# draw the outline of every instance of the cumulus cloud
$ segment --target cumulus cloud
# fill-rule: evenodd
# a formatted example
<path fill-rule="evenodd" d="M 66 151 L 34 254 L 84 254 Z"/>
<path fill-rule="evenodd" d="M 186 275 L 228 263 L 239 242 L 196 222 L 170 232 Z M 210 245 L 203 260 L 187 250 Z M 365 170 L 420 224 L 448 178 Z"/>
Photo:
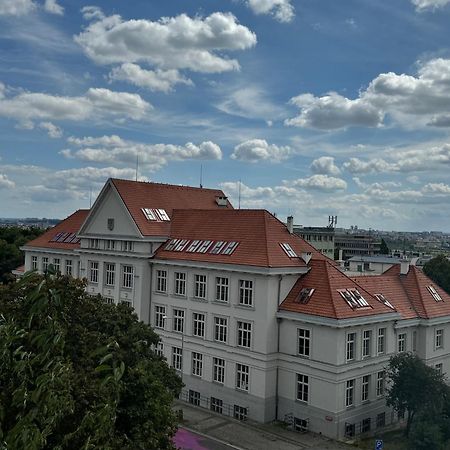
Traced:
<path fill-rule="evenodd" d="M 436 58 L 419 65 L 417 75 L 397 74 L 391 72 L 381 74 L 371 81 L 367 89 L 360 91 L 358 98 L 350 99 L 336 93 L 332 92 L 320 97 L 307 93 L 292 98 L 290 102 L 301 109 L 299 115 L 286 120 L 284 124 L 301 127 L 307 127 L 327 130 L 358 126 L 374 127 L 384 125 L 384 118 L 388 115 L 396 122 L 405 126 L 445 126 L 449 123 L 450 107 L 450 59 Z"/>
<path fill-rule="evenodd" d="M 50 122 L 41 122 L 39 125 L 40 128 L 46 131 L 49 137 L 54 139 L 62 137 L 63 133 L 62 129 Z"/>
<path fill-rule="evenodd" d="M 0 0 L 0 16 L 3 15 L 18 16 L 22 15 L 27 14 L 32 11 L 36 8 L 36 4 L 31 0 Z"/>
<path fill-rule="evenodd" d="M 411 0 L 413 5 L 416 6 L 416 10 L 418 11 L 431 10 L 435 10 L 443 7 L 450 3 L 450 0 Z"/>
<path fill-rule="evenodd" d="M 15 183 L 8 178 L 5 174 L 0 173 L 0 189 L 11 189 L 15 187 Z"/>
<path fill-rule="evenodd" d="M 45 11 L 50 12 L 48 13 L 59 15 L 63 15 L 64 13 L 64 8 L 60 5 L 58 4 L 56 0 L 45 0 L 44 7 Z"/>
<path fill-rule="evenodd" d="M 167 92 L 172 91 L 175 85 L 178 84 L 193 85 L 191 80 L 182 76 L 179 71 L 174 69 L 166 70 L 156 69 L 158 70 L 148 70 L 142 69 L 139 65 L 131 63 L 125 63 L 120 66 L 113 68 L 109 75 L 110 82 L 119 80 L 128 82 L 136 86 L 155 91 Z"/>
<path fill-rule="evenodd" d="M 291 22 L 294 18 L 294 8 L 289 0 L 247 0 L 247 4 L 252 10 L 256 14 L 271 14 L 274 18 L 280 22 Z"/>
<path fill-rule="evenodd" d="M 74 146 L 82 147 L 76 150 L 68 149 L 63 149 L 60 153 L 67 158 L 74 158 L 92 163 L 103 164 L 134 165 L 137 157 L 139 158 L 139 164 L 149 170 L 153 171 L 159 169 L 164 166 L 170 161 L 179 161 L 192 159 L 203 160 L 220 160 L 222 157 L 222 151 L 218 145 L 210 141 L 205 141 L 198 145 L 189 142 L 182 146 L 170 144 L 149 144 L 125 140 L 115 135 L 110 136 L 77 138 L 73 137 L 68 139 L 68 143 Z"/>
<path fill-rule="evenodd" d="M 142 120 L 153 107 L 138 95 L 124 92 L 117 92 L 102 88 L 90 88 L 83 96 L 75 97 L 59 96 L 43 93 L 22 92 L 12 97 L 0 97 L 0 117 L 12 118 L 22 122 L 37 120 L 65 120 L 76 121 L 101 119 L 106 117 L 127 118 L 135 120 Z"/>
<path fill-rule="evenodd" d="M 274 144 L 269 144 L 266 140 L 260 139 L 252 139 L 241 143 L 235 147 L 231 157 L 233 159 L 251 162 L 267 161 L 278 162 L 287 159 L 292 155 L 292 149 L 288 146 L 278 146 Z"/>
<path fill-rule="evenodd" d="M 289 185 L 296 187 L 327 192 L 331 192 L 335 191 L 344 190 L 347 188 L 347 183 L 342 179 L 325 175 L 318 174 L 310 177 L 289 182 Z"/>
<path fill-rule="evenodd" d="M 86 55 L 98 64 L 133 63 L 141 62 L 150 64 L 162 69 L 188 69 L 195 72 L 217 73 L 239 69 L 239 61 L 225 57 L 223 52 L 249 49 L 256 44 L 256 35 L 246 27 L 238 23 L 236 17 L 229 13 L 216 12 L 204 18 L 198 17 L 192 18 L 184 14 L 174 17 L 168 17 L 155 21 L 142 19 L 125 21 L 118 15 L 104 17 L 100 10 L 90 7 L 81 9 L 86 19 L 93 21 L 74 39 L 82 48 Z"/>
<path fill-rule="evenodd" d="M 323 156 L 314 160 L 311 165 L 310 168 L 313 172 L 317 174 L 332 175 L 340 175 L 340 169 L 335 165 L 333 157 Z"/>

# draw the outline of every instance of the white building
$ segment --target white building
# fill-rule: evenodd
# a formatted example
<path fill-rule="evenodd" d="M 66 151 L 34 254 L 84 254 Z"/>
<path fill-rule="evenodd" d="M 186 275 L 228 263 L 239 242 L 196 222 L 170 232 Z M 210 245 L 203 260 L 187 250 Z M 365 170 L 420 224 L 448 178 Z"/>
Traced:
<path fill-rule="evenodd" d="M 127 301 L 133 306 L 141 319 L 151 324 L 162 338 L 157 350 L 179 371 L 185 384 L 184 397 L 191 402 L 237 418 L 260 421 L 287 420 L 298 428 L 305 428 L 335 438 L 371 431 L 397 420 L 386 406 L 384 398 L 384 369 L 390 356 L 400 351 L 415 351 L 427 362 L 446 372 L 450 369 L 450 298 L 414 267 L 396 265 L 380 276 L 361 276 L 352 279 L 341 272 L 333 262 L 287 229 L 283 223 L 265 210 L 233 210 L 221 191 L 109 179 L 90 212 L 79 211 L 39 238 L 26 245 L 26 271 L 35 268 L 42 271 L 51 263 L 63 273 L 88 278 L 88 292 L 101 294 L 112 302 Z"/>

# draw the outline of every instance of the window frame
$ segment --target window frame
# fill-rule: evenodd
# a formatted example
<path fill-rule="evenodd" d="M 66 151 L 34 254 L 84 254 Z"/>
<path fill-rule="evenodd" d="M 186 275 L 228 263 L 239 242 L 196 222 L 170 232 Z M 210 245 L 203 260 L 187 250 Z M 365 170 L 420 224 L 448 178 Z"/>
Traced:
<path fill-rule="evenodd" d="M 195 274 L 194 279 L 194 297 L 195 299 L 206 300 L 207 298 L 207 275 L 203 274 Z"/>
<path fill-rule="evenodd" d="M 116 264 L 115 263 L 105 262 L 105 286 L 114 287 L 115 285 L 115 268 Z"/>
<path fill-rule="evenodd" d="M 348 332 L 346 335 L 346 362 L 348 362 L 355 361 L 356 357 L 356 332 Z M 349 338 L 354 337 L 351 339 Z"/>
<path fill-rule="evenodd" d="M 372 375 L 368 374 L 362 377 L 361 388 L 361 401 L 364 402 L 368 402 L 370 399 L 370 386 L 371 376 Z"/>
<path fill-rule="evenodd" d="M 230 286 L 229 279 L 228 277 L 216 277 L 216 292 L 215 301 L 222 303 L 228 303 L 229 301 L 229 290 Z M 226 282 L 223 281 L 225 280 Z"/>
<path fill-rule="evenodd" d="M 135 273 L 134 266 L 132 265 L 122 265 L 122 280 L 121 287 L 125 289 L 133 289 L 134 287 L 134 277 Z M 126 269 L 131 269 L 131 271 L 126 271 Z"/>
<path fill-rule="evenodd" d="M 218 383 L 223 385 L 225 382 L 225 368 L 226 364 L 225 359 L 221 358 L 213 357 L 213 382 Z"/>
<path fill-rule="evenodd" d="M 191 373 L 194 376 L 199 377 L 201 378 L 203 374 L 203 354 L 196 352 L 192 351 L 191 354 L 192 358 Z"/>
<path fill-rule="evenodd" d="M 186 272 L 175 272 L 174 275 L 174 295 L 185 297 L 186 297 L 187 276 Z"/>
<path fill-rule="evenodd" d="M 192 315 L 192 336 L 202 338 L 204 339 L 206 334 L 206 313 L 198 312 L 193 312 Z M 197 334 L 199 330 L 203 330 L 201 334 Z"/>
<path fill-rule="evenodd" d="M 386 350 L 385 346 L 386 342 L 386 329 L 384 326 L 383 328 L 379 328 L 377 334 L 377 355 L 380 355 L 385 354 Z"/>
<path fill-rule="evenodd" d="M 309 403 L 309 376 L 304 374 L 298 374 L 297 372 L 296 377 L 296 400 L 301 402 L 308 403 Z"/>
<path fill-rule="evenodd" d="M 442 349 L 444 348 L 444 329 L 435 329 L 435 350 Z"/>
<path fill-rule="evenodd" d="M 237 332 L 237 337 L 236 344 L 238 347 L 250 349 L 252 348 L 252 330 L 253 332 L 252 322 L 241 320 L 237 320 L 236 328 Z"/>
<path fill-rule="evenodd" d="M 398 333 L 397 338 L 397 351 L 398 353 L 402 353 L 406 352 L 407 346 L 407 333 L 405 332 L 401 333 Z"/>
<path fill-rule="evenodd" d="M 214 341 L 222 343 L 227 343 L 228 341 L 228 318 L 219 316 L 214 316 Z"/>
<path fill-rule="evenodd" d="M 239 306 L 249 307 L 253 307 L 254 302 L 253 301 L 254 285 L 253 280 L 243 279 L 239 279 Z"/>
<path fill-rule="evenodd" d="M 355 383 L 355 379 L 351 379 L 346 381 L 345 390 L 345 405 L 347 408 L 355 406 L 354 405 L 354 395 Z"/>
<path fill-rule="evenodd" d="M 154 327 L 158 329 L 165 329 L 166 317 L 166 306 L 164 305 L 155 305 L 155 312 Z"/>
<path fill-rule="evenodd" d="M 99 280 L 99 262 L 97 261 L 89 261 L 89 282 L 98 284 Z"/>
<path fill-rule="evenodd" d="M 372 356 L 371 346 L 372 348 L 372 330 L 368 329 L 369 330 L 363 330 L 362 335 L 362 359 L 369 358 Z"/>
<path fill-rule="evenodd" d="M 249 391 L 250 373 L 250 367 L 247 365 L 239 363 L 236 363 L 236 389 L 242 391 L 247 392 Z"/>
<path fill-rule="evenodd" d="M 310 358 L 311 354 L 311 330 L 307 328 L 297 328 L 297 354 L 302 357 L 306 358 Z M 302 347 L 301 342 L 303 342 L 303 352 L 301 352 Z M 301 335 L 302 333 L 303 331 L 303 336 Z"/>
<path fill-rule="evenodd" d="M 167 270 L 163 269 L 157 269 L 156 272 L 156 289 L 155 291 L 159 293 L 167 293 L 167 283 L 168 277 Z"/>

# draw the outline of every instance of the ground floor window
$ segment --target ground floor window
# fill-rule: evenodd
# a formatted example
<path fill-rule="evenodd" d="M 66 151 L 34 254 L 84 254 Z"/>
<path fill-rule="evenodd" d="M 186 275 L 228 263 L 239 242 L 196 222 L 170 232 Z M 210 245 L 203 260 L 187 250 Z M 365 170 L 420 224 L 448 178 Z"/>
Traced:
<path fill-rule="evenodd" d="M 376 418 L 376 427 L 379 428 L 383 427 L 385 426 L 386 418 L 385 412 L 381 413 L 379 413 Z"/>
<path fill-rule="evenodd" d="M 306 432 L 308 429 L 308 420 L 295 417 L 294 418 L 294 430 L 298 432 Z"/>
<path fill-rule="evenodd" d="M 369 418 L 365 418 L 367 419 L 363 419 L 361 427 L 361 431 L 362 433 L 369 432 L 371 428 L 371 419 Z"/>
<path fill-rule="evenodd" d="M 243 421 L 247 420 L 248 414 L 248 408 L 237 405 L 234 405 L 234 418 L 239 420 Z"/>
<path fill-rule="evenodd" d="M 210 405 L 210 409 L 215 412 L 222 414 L 223 412 L 223 401 L 220 399 L 213 397 L 211 397 Z"/>
<path fill-rule="evenodd" d="M 108 297 L 104 297 L 104 300 L 106 304 L 113 304 L 115 303 L 113 298 Z"/>
<path fill-rule="evenodd" d="M 345 426 L 345 436 L 348 437 L 354 437 L 355 435 L 355 424 L 346 423 Z"/>
<path fill-rule="evenodd" d="M 188 397 L 189 403 L 190 403 L 196 406 L 200 406 L 200 392 L 195 391 L 193 390 L 189 390 L 189 399 Z"/>

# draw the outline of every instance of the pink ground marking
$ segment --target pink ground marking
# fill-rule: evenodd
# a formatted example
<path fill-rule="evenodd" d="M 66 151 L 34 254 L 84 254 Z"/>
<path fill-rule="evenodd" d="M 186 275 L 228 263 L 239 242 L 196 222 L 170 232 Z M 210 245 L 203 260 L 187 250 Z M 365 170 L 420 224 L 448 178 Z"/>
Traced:
<path fill-rule="evenodd" d="M 184 429 L 179 429 L 175 435 L 173 439 L 173 443 L 181 450 L 209 450 L 202 445 L 199 441 L 201 437 L 195 435 Z"/>

